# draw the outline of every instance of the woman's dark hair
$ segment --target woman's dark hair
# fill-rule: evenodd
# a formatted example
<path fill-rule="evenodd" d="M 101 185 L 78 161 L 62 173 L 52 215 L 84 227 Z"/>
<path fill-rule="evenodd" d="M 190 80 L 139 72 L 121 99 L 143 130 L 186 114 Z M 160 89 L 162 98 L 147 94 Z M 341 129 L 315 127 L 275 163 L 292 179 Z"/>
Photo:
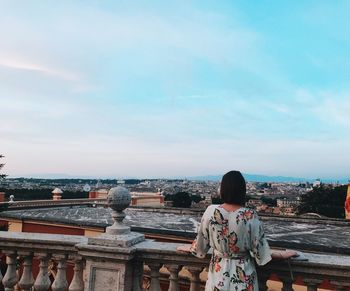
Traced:
<path fill-rule="evenodd" d="M 246 196 L 246 183 L 244 178 L 240 172 L 238 171 L 231 171 L 227 173 L 222 177 L 222 179 L 220 189 L 220 196 L 224 203 L 233 204 L 243 205 L 245 204 Z"/>

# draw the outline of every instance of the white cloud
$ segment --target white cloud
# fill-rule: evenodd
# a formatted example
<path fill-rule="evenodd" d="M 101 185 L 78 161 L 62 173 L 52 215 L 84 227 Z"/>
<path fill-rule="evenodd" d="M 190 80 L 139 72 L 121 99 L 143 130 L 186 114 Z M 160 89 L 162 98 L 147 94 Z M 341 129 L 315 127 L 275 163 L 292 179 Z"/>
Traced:
<path fill-rule="evenodd" d="M 346 97 L 339 99 L 327 97 L 322 100 L 315 105 L 314 111 L 318 116 L 322 120 L 327 123 L 336 125 L 344 127 L 350 130 L 350 93 L 345 95 Z M 343 137 L 346 138 L 348 137 Z"/>
<path fill-rule="evenodd" d="M 25 61 L 19 60 L 18 58 L 0 57 L 0 66 L 8 67 L 9 68 L 19 70 L 25 70 L 37 72 L 48 75 L 60 78 L 64 80 L 73 81 L 77 81 L 81 80 L 81 77 L 77 74 L 66 71 L 48 67 L 44 65 L 37 63 L 33 63 Z"/>

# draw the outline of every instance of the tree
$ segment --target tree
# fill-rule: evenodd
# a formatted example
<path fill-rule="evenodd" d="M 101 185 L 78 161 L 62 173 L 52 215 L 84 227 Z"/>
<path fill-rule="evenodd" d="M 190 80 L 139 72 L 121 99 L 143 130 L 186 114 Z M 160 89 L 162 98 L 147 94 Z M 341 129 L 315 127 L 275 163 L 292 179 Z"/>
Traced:
<path fill-rule="evenodd" d="M 194 194 L 192 195 L 191 196 L 191 200 L 196 203 L 198 203 L 203 200 L 205 199 L 203 198 L 199 195 Z"/>
<path fill-rule="evenodd" d="M 211 199 L 212 200 L 212 204 L 222 204 L 223 202 L 221 198 L 222 197 L 216 196 L 212 196 Z"/>
<path fill-rule="evenodd" d="M 329 217 L 338 218 L 345 218 L 344 206 L 347 190 L 347 186 L 339 186 L 335 187 L 328 185 L 321 184 L 320 186 L 313 188 L 313 190 L 301 196 L 301 203 L 298 208 L 298 214 L 306 213 L 310 212 L 315 213 Z"/>
<path fill-rule="evenodd" d="M 0 172 L 0 180 L 6 177 L 8 175 L 4 174 L 3 174 Z M 2 169 L 5 164 L 1 163 L 0 164 L 0 170 Z M 0 154 L 0 159 L 3 158 L 4 158 L 4 156 Z"/>
<path fill-rule="evenodd" d="M 186 192 L 177 192 L 177 193 L 173 195 L 173 207 L 190 208 L 191 206 L 192 200 L 190 194 Z"/>
<path fill-rule="evenodd" d="M 262 196 L 261 199 L 261 201 L 269 206 L 277 206 L 277 199 L 272 198 L 264 196 Z"/>

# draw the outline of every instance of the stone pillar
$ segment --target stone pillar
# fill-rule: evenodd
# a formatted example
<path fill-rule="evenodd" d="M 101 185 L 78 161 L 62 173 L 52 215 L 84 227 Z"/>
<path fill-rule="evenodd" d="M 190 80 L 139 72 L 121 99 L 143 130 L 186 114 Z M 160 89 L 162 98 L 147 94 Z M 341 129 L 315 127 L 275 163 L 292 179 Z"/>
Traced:
<path fill-rule="evenodd" d="M 106 228 L 106 233 L 94 238 L 89 238 L 88 244 L 77 245 L 80 255 L 85 258 L 86 262 L 85 275 L 84 273 L 85 291 L 101 290 L 108 291 L 123 291 L 140 290 L 140 286 L 133 286 L 133 282 L 142 282 L 134 276 L 142 276 L 139 271 L 142 267 L 142 263 L 135 258 L 136 249 L 134 245 L 140 242 L 144 241 L 144 235 L 139 233 L 131 232 L 129 227 L 122 223 L 125 216 L 124 210 L 128 207 L 131 201 L 131 197 L 129 192 L 125 187 L 118 186 L 110 190 L 107 197 L 107 204 L 112 210 L 112 216 L 114 221 L 113 225 Z"/>

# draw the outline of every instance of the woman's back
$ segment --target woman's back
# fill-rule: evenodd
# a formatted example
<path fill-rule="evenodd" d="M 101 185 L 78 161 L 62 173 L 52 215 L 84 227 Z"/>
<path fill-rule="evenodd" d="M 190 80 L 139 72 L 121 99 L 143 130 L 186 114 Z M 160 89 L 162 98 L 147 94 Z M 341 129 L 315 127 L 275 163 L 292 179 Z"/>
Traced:
<path fill-rule="evenodd" d="M 213 253 L 209 268 L 208 281 L 206 286 L 206 290 L 258 290 L 256 273 L 254 263 L 252 259 L 253 256 L 259 265 L 265 264 L 271 259 L 270 250 L 265 237 L 262 225 L 255 211 L 248 208 L 242 207 L 234 211 L 227 211 L 221 206 L 217 205 L 213 205 L 208 207 L 203 216 L 197 238 L 193 244 L 192 248 L 192 252 L 199 257 L 203 257 L 211 246 Z"/>

